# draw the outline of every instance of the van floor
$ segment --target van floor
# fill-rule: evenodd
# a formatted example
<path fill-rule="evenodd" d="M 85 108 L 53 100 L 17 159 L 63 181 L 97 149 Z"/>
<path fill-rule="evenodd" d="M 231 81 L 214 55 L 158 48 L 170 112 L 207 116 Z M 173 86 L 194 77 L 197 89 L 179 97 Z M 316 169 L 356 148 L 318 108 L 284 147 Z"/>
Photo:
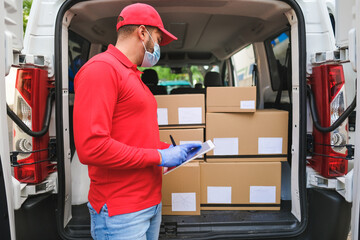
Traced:
<path fill-rule="evenodd" d="M 200 233 L 209 232 L 247 232 L 249 231 L 249 227 L 251 227 L 251 231 L 266 231 L 281 226 L 282 230 L 285 231 L 293 227 L 297 222 L 296 218 L 291 213 L 291 201 L 281 201 L 281 209 L 278 211 L 243 211 L 238 210 L 226 211 L 201 211 L 201 215 L 195 216 L 162 216 L 161 234 L 160 238 L 169 239 L 174 233 L 178 236 L 189 234 L 191 233 L 193 237 Z M 72 218 L 67 227 L 68 233 L 77 236 L 90 237 L 90 218 L 88 209 L 86 204 L 80 205 L 72 205 Z"/>

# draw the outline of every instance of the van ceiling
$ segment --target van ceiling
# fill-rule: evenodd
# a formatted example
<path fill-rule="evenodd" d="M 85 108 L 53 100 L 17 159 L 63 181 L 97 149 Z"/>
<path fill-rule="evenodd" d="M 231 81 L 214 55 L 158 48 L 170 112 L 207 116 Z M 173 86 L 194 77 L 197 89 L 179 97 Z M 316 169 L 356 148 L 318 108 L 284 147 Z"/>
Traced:
<path fill-rule="evenodd" d="M 271 35 L 277 33 L 287 27 L 288 22 L 284 13 L 290 10 L 290 6 L 285 3 L 280 1 L 260 0 L 243 0 L 231 1 L 219 0 L 215 1 L 211 0 L 197 0 L 153 1 L 141 1 L 155 7 L 159 13 L 163 21 L 165 28 L 178 37 L 179 41 L 174 41 L 168 45 L 161 47 L 161 51 L 164 56 L 173 54 L 179 56 L 179 52 L 184 53 L 198 53 L 199 56 L 205 56 L 199 53 L 211 53 L 221 60 L 227 57 L 250 43 L 262 41 Z M 136 1 L 102 0 L 94 0 L 77 3 L 69 10 L 75 14 L 70 25 L 70 29 L 84 37 L 93 43 L 100 43 L 106 45 L 116 43 L 116 22 L 118 15 L 124 7 Z M 188 58 L 188 54 L 183 54 L 184 58 Z"/>

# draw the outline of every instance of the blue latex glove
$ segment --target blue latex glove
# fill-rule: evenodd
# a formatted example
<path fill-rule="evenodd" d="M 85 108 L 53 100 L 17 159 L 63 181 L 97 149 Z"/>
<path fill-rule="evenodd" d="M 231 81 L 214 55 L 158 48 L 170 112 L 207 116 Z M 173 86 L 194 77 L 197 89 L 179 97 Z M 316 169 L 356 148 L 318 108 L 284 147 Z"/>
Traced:
<path fill-rule="evenodd" d="M 190 144 L 185 144 L 167 148 L 168 149 L 158 150 L 160 152 L 162 159 L 162 163 L 158 166 L 168 167 L 172 167 L 177 166 L 184 162 L 187 159 L 188 155 L 191 156 L 195 155 L 200 149 L 201 148 L 201 144 L 193 143 L 188 143 Z"/>

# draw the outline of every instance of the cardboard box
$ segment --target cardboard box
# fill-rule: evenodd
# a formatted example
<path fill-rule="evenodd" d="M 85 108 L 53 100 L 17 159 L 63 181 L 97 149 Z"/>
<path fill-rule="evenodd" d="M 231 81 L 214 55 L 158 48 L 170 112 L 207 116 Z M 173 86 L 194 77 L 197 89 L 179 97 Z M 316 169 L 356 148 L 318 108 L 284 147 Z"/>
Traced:
<path fill-rule="evenodd" d="M 196 128 L 194 129 L 161 129 L 159 130 L 160 136 L 160 141 L 166 142 L 167 143 L 172 144 L 170 137 L 170 133 L 174 139 L 174 140 L 177 145 L 189 143 L 198 143 L 202 144 L 204 141 L 204 128 Z M 195 161 L 203 161 L 205 157 L 201 156 L 199 158 L 192 160 Z"/>
<path fill-rule="evenodd" d="M 187 126 L 185 127 L 194 126 L 204 126 L 205 122 L 205 99 L 204 94 L 183 94 L 179 95 L 155 95 L 157 102 L 158 107 L 157 111 L 158 119 L 158 123 L 160 127 L 168 126 Z"/>
<path fill-rule="evenodd" d="M 162 215 L 200 215 L 200 167 L 199 162 L 190 162 L 168 174 L 163 176 L 162 193 Z"/>
<path fill-rule="evenodd" d="M 201 210 L 280 210 L 281 186 L 281 162 L 241 162 L 239 163 L 200 163 L 201 189 Z"/>
<path fill-rule="evenodd" d="M 204 142 L 204 129 L 202 128 L 196 128 L 194 129 L 161 129 L 159 130 L 160 136 L 160 141 L 172 144 L 170 138 L 171 134 L 174 140 L 177 145 L 193 142 L 202 143 Z"/>
<path fill-rule="evenodd" d="M 206 91 L 207 91 L 206 98 L 206 111 L 209 112 L 256 112 L 256 86 L 252 87 L 208 87 Z"/>
<path fill-rule="evenodd" d="M 209 152 L 206 156 L 216 156 L 219 158 L 226 156 L 231 156 L 235 158 L 239 157 L 244 158 L 267 158 L 267 161 L 281 160 L 285 161 L 287 157 L 288 139 L 288 112 L 279 110 L 269 109 L 264 110 L 259 110 L 254 113 L 207 113 L 206 134 L 206 140 L 211 139 L 216 146 L 214 150 Z M 277 159 L 272 157 L 277 157 Z"/>

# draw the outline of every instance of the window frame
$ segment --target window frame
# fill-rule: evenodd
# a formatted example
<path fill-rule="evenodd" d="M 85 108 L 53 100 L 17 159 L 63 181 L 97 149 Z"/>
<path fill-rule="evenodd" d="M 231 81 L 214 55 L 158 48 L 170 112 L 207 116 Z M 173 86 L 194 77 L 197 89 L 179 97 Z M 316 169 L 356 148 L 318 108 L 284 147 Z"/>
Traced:
<path fill-rule="evenodd" d="M 280 36 L 281 34 L 286 33 L 289 39 L 289 44 L 291 47 L 291 36 L 290 32 L 291 30 L 292 29 L 288 28 L 280 31 L 273 35 L 269 38 L 264 41 L 265 51 L 266 51 L 267 61 L 269 72 L 271 87 L 271 88 L 274 92 L 278 92 L 280 88 L 281 77 L 279 71 L 278 67 L 276 63 L 277 59 L 274 54 L 273 48 L 271 44 L 272 41 L 276 38 Z M 286 82 L 284 83 L 283 84 L 282 91 L 288 90 L 288 87 Z M 291 60 L 291 56 L 292 54 L 290 51 L 290 55 L 289 57 Z M 286 84 L 286 88 L 284 88 L 285 83 Z M 274 79 L 277 78 L 279 79 Z"/>
<path fill-rule="evenodd" d="M 233 73 L 233 86 L 237 87 L 248 86 L 254 86 L 256 85 L 253 80 L 253 70 L 255 65 L 257 65 L 257 61 L 255 52 L 254 47 L 254 43 L 251 43 L 242 48 L 231 56 L 229 59 L 230 59 Z M 251 84 L 249 85 L 239 85 L 238 82 L 239 82 L 245 79 L 245 78 L 239 81 L 238 80 L 238 76 L 236 70 L 237 70 L 235 65 L 234 64 L 234 56 L 249 47 L 250 46 L 252 46 L 252 51 L 254 60 L 252 64 L 249 65 L 248 73 L 249 71 L 250 73 L 250 68 L 252 67 L 251 71 L 251 75 L 249 73 L 249 78 L 251 77 Z"/>

